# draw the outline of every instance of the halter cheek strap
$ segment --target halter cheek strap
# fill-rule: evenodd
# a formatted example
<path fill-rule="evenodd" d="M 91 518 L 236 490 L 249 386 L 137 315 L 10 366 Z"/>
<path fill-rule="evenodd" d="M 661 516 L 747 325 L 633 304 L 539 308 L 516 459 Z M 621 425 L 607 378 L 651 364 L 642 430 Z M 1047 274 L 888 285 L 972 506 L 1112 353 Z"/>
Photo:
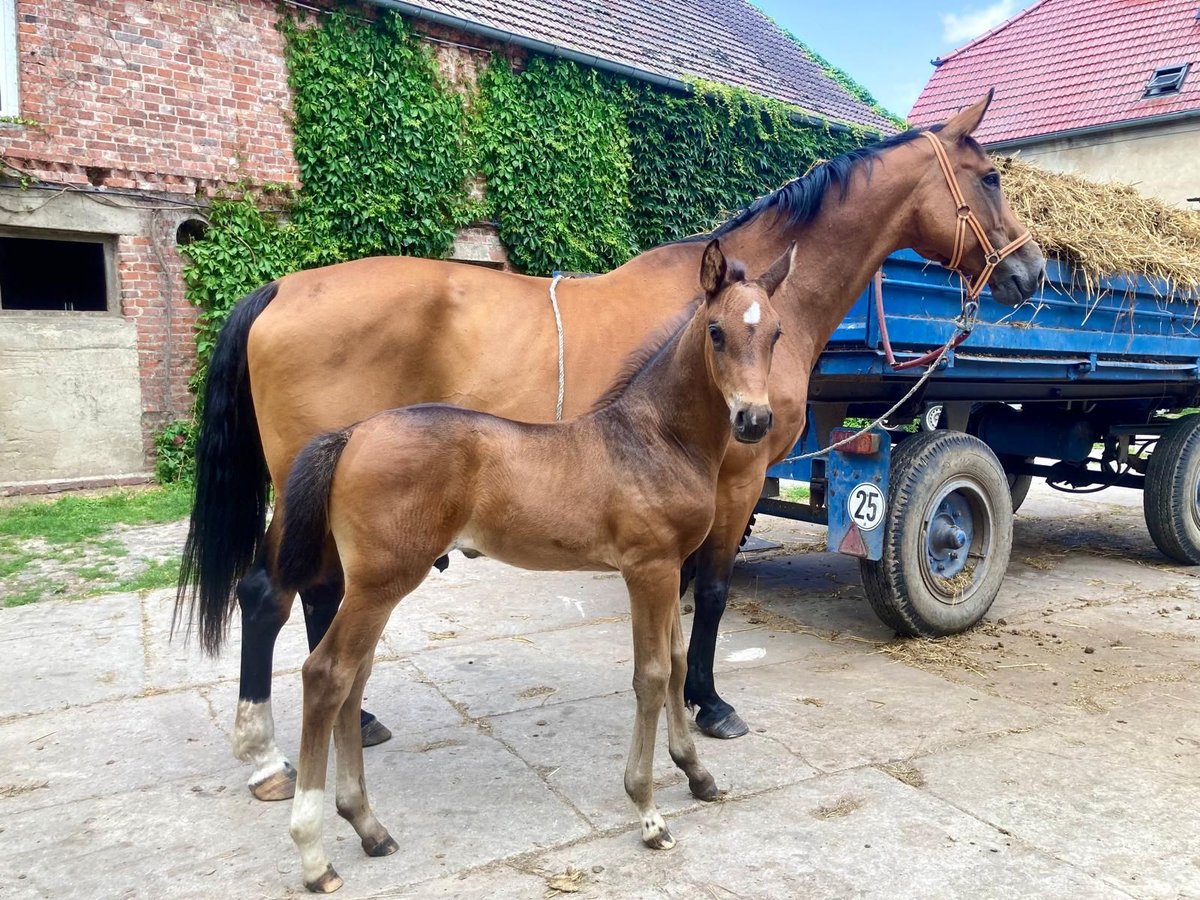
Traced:
<path fill-rule="evenodd" d="M 929 141 L 944 175 L 957 211 L 956 228 L 952 255 L 947 267 L 957 272 L 967 285 L 967 299 L 971 301 L 977 300 L 997 266 L 1006 258 L 1031 240 L 1031 234 L 1028 230 L 1000 250 L 995 249 L 978 218 L 967 203 L 961 190 L 947 154 L 940 140 L 932 132 L 923 132 L 922 136 Z M 966 234 L 968 227 L 973 231 L 985 256 L 985 267 L 974 279 L 960 268 L 966 248 Z"/>

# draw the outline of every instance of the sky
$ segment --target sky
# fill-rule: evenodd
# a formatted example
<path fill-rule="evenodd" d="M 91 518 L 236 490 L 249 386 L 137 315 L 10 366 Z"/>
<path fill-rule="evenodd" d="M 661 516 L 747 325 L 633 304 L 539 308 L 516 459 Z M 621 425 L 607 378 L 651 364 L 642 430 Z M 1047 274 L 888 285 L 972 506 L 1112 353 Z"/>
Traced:
<path fill-rule="evenodd" d="M 783 27 L 869 90 L 884 107 L 904 119 L 933 71 L 930 60 L 960 46 L 1033 4 L 1032 0 L 814 0 L 750 0 Z"/>

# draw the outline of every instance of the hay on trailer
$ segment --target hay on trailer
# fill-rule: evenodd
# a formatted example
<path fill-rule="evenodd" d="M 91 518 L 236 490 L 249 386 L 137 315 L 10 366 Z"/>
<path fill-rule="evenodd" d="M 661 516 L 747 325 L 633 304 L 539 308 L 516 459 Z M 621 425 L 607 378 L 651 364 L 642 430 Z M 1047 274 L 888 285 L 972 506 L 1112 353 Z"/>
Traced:
<path fill-rule="evenodd" d="M 996 161 L 1006 195 L 1017 217 L 1028 224 L 1035 239 L 1046 255 L 1056 257 L 1074 266 L 1082 287 L 1092 293 L 1101 277 L 1133 274 L 1166 284 L 1168 291 L 1200 302 L 1200 213 L 1171 206 L 1160 200 L 1142 196 L 1130 185 L 1115 183 L 1100 183 L 1077 175 L 1052 172 L 1017 157 L 997 157 Z"/>

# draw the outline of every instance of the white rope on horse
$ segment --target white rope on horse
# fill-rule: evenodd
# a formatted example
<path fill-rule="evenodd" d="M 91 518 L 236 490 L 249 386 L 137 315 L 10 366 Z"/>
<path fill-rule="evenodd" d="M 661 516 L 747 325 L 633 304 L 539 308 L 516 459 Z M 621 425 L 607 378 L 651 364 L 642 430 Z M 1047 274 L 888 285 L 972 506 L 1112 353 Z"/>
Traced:
<path fill-rule="evenodd" d="M 918 381 L 912 387 L 898 402 L 875 420 L 854 434 L 820 450 L 783 459 L 779 464 L 826 456 L 832 451 L 852 442 L 857 438 L 880 425 L 910 400 L 931 376 L 943 359 L 958 335 L 952 335 L 929 365 Z M 973 323 L 975 312 L 972 306 L 971 311 L 960 318 L 964 329 L 969 331 Z"/>
<path fill-rule="evenodd" d="M 564 277 L 560 274 L 554 274 L 549 287 L 549 294 L 554 315 L 557 333 L 558 373 L 558 387 L 555 418 L 556 422 L 562 420 L 565 389 L 564 345 L 563 328 L 556 292 L 557 283 Z"/>

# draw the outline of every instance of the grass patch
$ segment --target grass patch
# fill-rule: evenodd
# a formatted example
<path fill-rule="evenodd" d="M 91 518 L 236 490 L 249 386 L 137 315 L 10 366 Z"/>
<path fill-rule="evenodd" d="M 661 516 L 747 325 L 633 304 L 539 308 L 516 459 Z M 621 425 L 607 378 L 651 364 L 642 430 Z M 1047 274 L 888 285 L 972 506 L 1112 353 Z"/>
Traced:
<path fill-rule="evenodd" d="M 177 585 L 181 563 L 181 557 L 175 557 L 167 560 L 150 562 L 145 569 L 127 579 L 92 590 L 89 594 L 102 593 L 120 593 L 144 591 L 172 587 Z"/>
<path fill-rule="evenodd" d="M 25 501 L 0 510 L 0 536 L 22 539 L 40 538 L 54 544 L 68 544 L 96 537 L 118 524 L 137 525 L 173 522 L 187 516 L 191 505 L 191 485 L 181 483 L 141 490 L 123 490 L 96 496 L 68 496 L 52 501 Z"/>
<path fill-rule="evenodd" d="M 18 593 L 9 594 L 2 599 L 3 608 L 13 608 L 31 604 L 39 601 L 54 593 L 54 585 L 48 582 L 39 582 Z"/>
<path fill-rule="evenodd" d="M 782 488 L 781 493 L 782 499 L 794 502 L 807 503 L 810 497 L 810 491 L 808 486 L 800 485 L 794 485 Z"/>

